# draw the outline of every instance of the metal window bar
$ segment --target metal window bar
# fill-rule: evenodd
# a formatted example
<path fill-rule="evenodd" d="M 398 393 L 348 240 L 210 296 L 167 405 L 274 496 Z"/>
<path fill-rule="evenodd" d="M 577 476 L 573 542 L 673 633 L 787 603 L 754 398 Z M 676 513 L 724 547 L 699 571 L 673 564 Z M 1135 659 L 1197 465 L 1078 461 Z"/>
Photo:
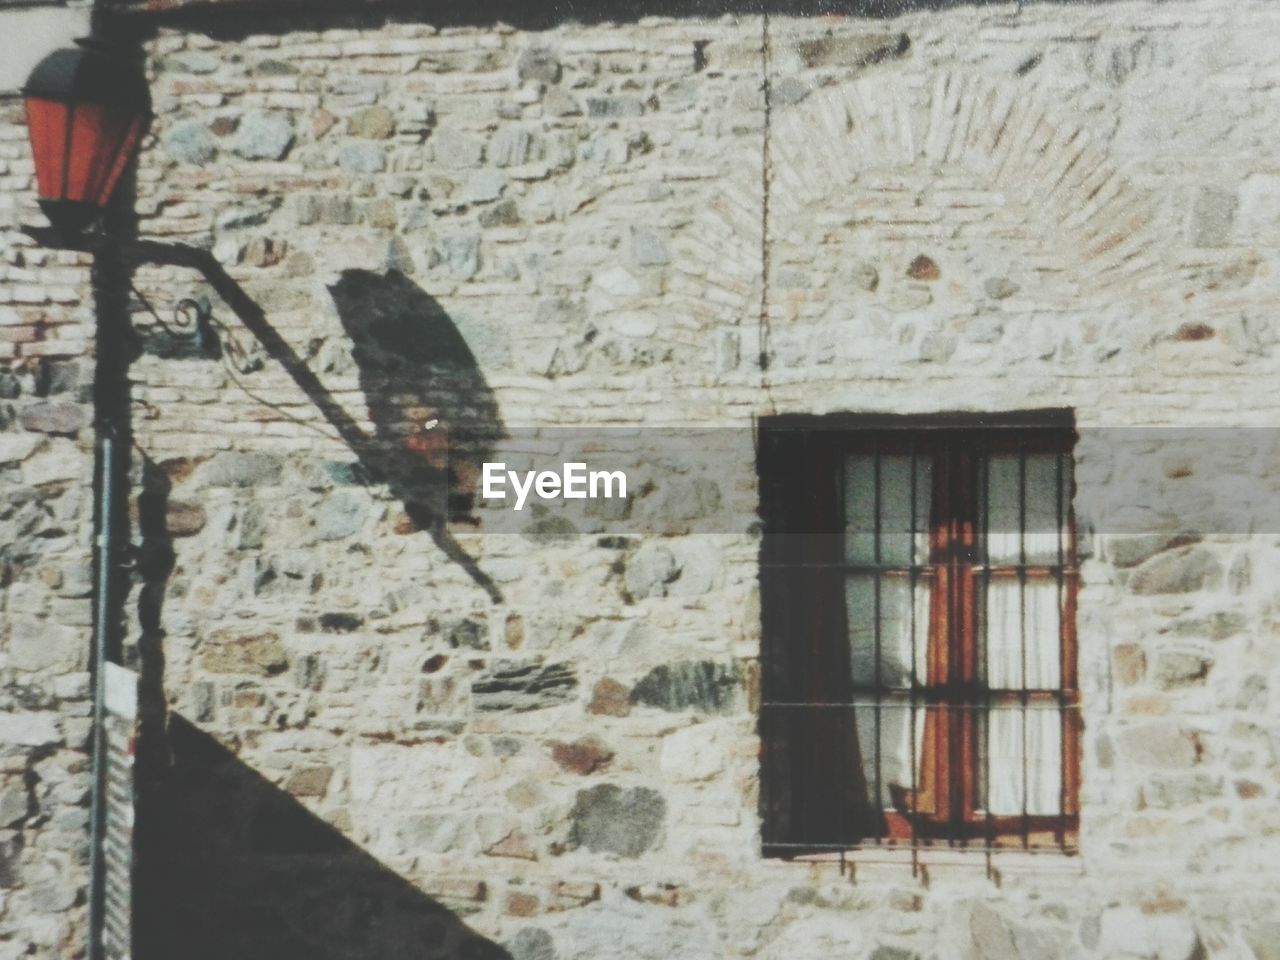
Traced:
<path fill-rule="evenodd" d="M 874 806 L 883 810 L 882 787 L 883 748 L 880 688 L 882 684 L 881 620 L 881 579 L 880 568 L 883 562 L 882 537 L 882 501 L 881 472 L 882 468 L 880 448 L 878 443 L 873 450 L 873 499 L 874 519 L 873 554 L 876 570 L 873 581 L 874 673 L 876 690 L 874 711 L 875 779 Z"/>
<path fill-rule="evenodd" d="M 991 559 L 991 449 L 972 459 L 973 507 L 982 519 L 973 551 L 963 551 L 959 536 L 961 507 L 954 487 L 961 450 L 948 439 L 934 448 L 934 469 L 940 473 L 938 515 L 950 525 L 948 556 L 920 558 L 918 545 L 920 452 L 913 441 L 909 446 L 910 521 L 905 566 L 887 567 L 884 539 L 884 448 L 878 440 L 873 446 L 873 564 L 855 563 L 843 556 L 839 564 L 847 571 L 872 573 L 874 682 L 868 687 L 854 683 L 851 704 L 765 702 L 764 709 L 864 708 L 869 693 L 874 721 L 874 806 L 883 806 L 885 709 L 907 709 L 910 794 L 907 822 L 911 850 L 939 844 L 967 846 L 974 836 L 983 839 L 987 850 L 1002 848 L 1015 838 L 999 828 L 992 801 L 991 711 L 1017 708 L 1020 721 L 1021 849 L 1033 853 L 1042 846 L 1032 842 L 1029 711 L 1047 709 L 1046 697 L 1059 713 L 1059 793 L 1056 818 L 1037 812 L 1037 837 L 1047 833 L 1044 821 L 1053 820 L 1053 849 L 1069 850 L 1068 798 L 1075 763 L 1072 713 L 1079 710 L 1068 659 L 1068 578 L 1075 575 L 1069 541 L 1069 478 L 1066 455 L 1058 450 L 1054 463 L 1055 562 L 1032 561 L 1028 547 L 1029 484 L 1027 448 L 1017 447 L 1017 562 L 999 565 Z M 961 630 L 974 629 L 975 680 L 988 681 L 991 581 L 998 574 L 1018 577 L 1019 690 L 997 690 L 982 682 L 976 697 L 955 685 L 964 664 L 959 642 Z M 1029 685 L 1027 582 L 1033 574 L 1038 580 L 1052 576 L 1056 601 L 1059 676 L 1056 688 L 1032 689 Z M 941 690 L 921 680 L 916 639 L 918 628 L 916 593 L 925 579 L 935 591 L 940 581 L 931 575 L 934 562 L 948 564 L 947 637 L 929 637 L 930 645 L 945 644 L 945 650 L 930 652 L 948 664 Z M 886 686 L 882 660 L 885 576 L 898 575 L 906 578 L 911 672 L 905 689 Z M 978 775 L 981 785 L 982 821 L 978 835 L 965 830 L 965 820 L 979 810 L 963 808 L 961 785 L 941 783 L 943 750 L 951 757 L 951 771 L 961 771 L 960 730 L 982 723 L 977 765 L 963 776 Z M 938 838 L 932 830 L 923 838 L 919 831 L 921 762 L 933 764 L 935 786 L 948 797 L 948 809 L 934 808 L 932 817 L 956 827 Z M 931 756 L 920 757 L 916 736 L 917 718 L 921 709 L 938 714 L 937 731 L 951 731 L 943 743 L 936 735 Z M 961 566 L 970 567 L 981 587 L 972 623 L 960 624 L 961 589 L 973 591 L 977 583 L 959 578 Z M 885 834 L 854 844 L 832 842 L 831 850 L 901 844 Z M 823 844 L 775 842 L 769 846 L 812 849 Z M 959 721 L 952 711 L 982 711 L 982 717 Z M 783 567 L 820 566 L 797 557 Z M 842 457 L 839 490 L 848 495 Z M 971 780 L 967 791 L 972 803 L 977 784 Z M 797 784 L 803 793 L 822 785 Z M 933 535 L 926 533 L 930 554 Z M 887 693 L 900 694 L 886 703 Z M 846 503 L 839 513 L 848 517 Z"/>
<path fill-rule="evenodd" d="M 1026 454 L 1020 451 L 1018 458 L 1018 492 L 1019 618 L 1020 656 L 1020 688 L 1022 692 L 1022 708 L 1020 718 L 1021 736 L 1022 834 L 1024 848 L 1029 842 L 1029 826 L 1028 803 L 1029 797 L 1027 707 L 1027 640 L 1026 617 L 1026 517 L 1027 511 L 1026 470 Z"/>
<path fill-rule="evenodd" d="M 982 623 L 980 634 L 982 645 L 979 653 L 984 687 L 989 687 L 989 637 L 990 623 L 989 606 L 991 575 L 990 540 L 990 457 L 981 457 L 981 478 L 979 491 L 982 520 L 981 542 L 979 552 L 984 564 L 981 607 Z M 991 807 L 991 733 L 990 712 L 993 702 L 991 695 L 988 691 L 985 697 L 986 713 L 983 723 L 983 735 L 981 739 L 982 759 L 984 824 L 987 849 L 993 848 L 995 841 L 995 823 Z M 988 873 L 991 866 L 988 860 Z"/>
<path fill-rule="evenodd" d="M 919 865 L 917 856 L 918 780 L 917 770 L 916 727 L 918 692 L 921 686 L 918 675 L 917 652 L 916 592 L 919 578 L 915 570 L 917 562 L 917 528 L 918 466 L 916 449 L 913 442 L 910 449 L 910 497 L 909 514 L 910 518 L 908 562 L 912 569 L 908 580 L 909 640 L 911 664 L 910 677 L 910 708 L 908 733 L 910 770 L 909 817 L 910 840 L 913 853 L 912 868 L 913 877 L 918 875 Z"/>
<path fill-rule="evenodd" d="M 1067 680 L 1065 629 L 1065 578 L 1063 572 L 1065 566 L 1064 521 L 1064 465 L 1065 454 L 1059 453 L 1055 458 L 1055 537 L 1057 568 L 1055 599 L 1058 629 L 1059 691 L 1059 818 L 1065 818 L 1067 807 L 1068 740 L 1066 726 L 1066 699 L 1065 692 Z M 1060 845 L 1065 846 L 1066 834 L 1065 828 L 1060 827 L 1056 835 Z"/>

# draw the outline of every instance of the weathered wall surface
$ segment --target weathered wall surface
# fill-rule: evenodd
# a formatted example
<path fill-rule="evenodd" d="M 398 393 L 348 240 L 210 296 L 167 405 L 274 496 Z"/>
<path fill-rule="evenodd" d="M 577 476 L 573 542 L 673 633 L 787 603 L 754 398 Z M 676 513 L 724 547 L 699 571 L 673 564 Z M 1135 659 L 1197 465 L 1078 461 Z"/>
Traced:
<path fill-rule="evenodd" d="M 82 949 L 87 876 L 90 704 L 88 661 L 91 634 L 93 433 L 92 428 L 92 310 L 89 304 L 87 260 L 81 256 L 40 250 L 15 230 L 19 223 L 38 221 L 32 198 L 34 181 L 20 100 L 0 99 L 0 400 L 0 956 L 70 956 Z"/>
<path fill-rule="evenodd" d="M 735 18 L 558 28 L 544 33 L 399 26 L 215 40 L 165 32 L 149 44 L 157 120 L 137 177 L 141 233 L 209 247 L 321 382 L 325 399 L 371 440 L 357 458 L 270 355 L 252 348 L 227 366 L 153 339 L 133 368 L 144 496 L 138 504 L 146 598 L 136 625 L 176 717 L 174 754 L 219 776 L 191 776 L 162 795 L 230 849 L 197 851 L 213 882 L 255 897 L 341 858 L 369 884 L 371 902 L 328 917 L 302 897 L 287 906 L 297 937 L 331 947 L 379 915 L 429 931 L 439 905 L 518 958 L 806 956 L 1271 958 L 1280 940 L 1274 630 L 1274 535 L 1176 540 L 1177 522 L 1140 541 L 1090 536 L 1079 614 L 1085 721 L 1081 856 L 997 860 L 998 884 L 975 853 L 913 878 L 909 863 L 859 863 L 852 879 L 833 866 L 761 860 L 757 808 L 757 541 L 748 521 L 710 535 L 517 537 L 458 522 L 446 538 L 421 529 L 431 512 L 396 463 L 435 455 L 419 426 L 433 418 L 476 431 L 584 424 L 723 426 L 737 441 L 717 495 L 755 497 L 751 417 L 774 412 L 1000 410 L 1070 405 L 1083 425 L 1269 425 L 1275 413 L 1278 198 L 1275 11 L 1262 4 L 1187 3 L 925 11 L 886 21 Z M 717 496 L 675 475 L 640 498 L 695 522 Z M 192 273 L 147 268 L 136 284 L 158 312 L 204 289 Z M 1078 455 L 1082 497 L 1116 468 L 1084 443 Z M 1195 473 L 1153 446 L 1159 498 Z M 220 783 L 242 800 L 229 815 L 206 801 Z M 216 298 L 213 313 L 243 345 L 253 343 Z"/>

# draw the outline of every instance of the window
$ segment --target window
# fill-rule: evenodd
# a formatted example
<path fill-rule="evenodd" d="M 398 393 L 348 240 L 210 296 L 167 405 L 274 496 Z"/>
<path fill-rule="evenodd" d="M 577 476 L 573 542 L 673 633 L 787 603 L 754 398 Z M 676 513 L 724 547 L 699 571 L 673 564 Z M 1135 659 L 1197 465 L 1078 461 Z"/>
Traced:
<path fill-rule="evenodd" d="M 1073 429 L 1069 415 L 1054 412 L 966 424 L 944 419 L 859 424 L 822 418 L 771 418 L 760 426 L 760 473 L 765 532 L 762 550 L 762 802 L 765 854 L 781 856 L 880 845 L 1074 849 L 1078 817 L 1079 717 L 1075 633 L 1076 556 L 1071 510 Z"/>

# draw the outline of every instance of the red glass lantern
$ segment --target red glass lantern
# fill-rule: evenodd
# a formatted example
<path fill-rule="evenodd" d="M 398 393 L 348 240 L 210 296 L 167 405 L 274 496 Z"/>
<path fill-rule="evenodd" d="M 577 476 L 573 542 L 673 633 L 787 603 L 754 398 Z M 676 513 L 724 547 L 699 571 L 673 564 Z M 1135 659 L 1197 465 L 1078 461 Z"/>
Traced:
<path fill-rule="evenodd" d="M 33 70 L 23 90 L 30 138 L 35 162 L 40 206 L 57 229 L 80 231 L 100 217 L 150 121 L 150 97 L 141 68 L 110 43 L 90 38 L 76 41 L 78 48 L 56 50 L 40 62 Z"/>

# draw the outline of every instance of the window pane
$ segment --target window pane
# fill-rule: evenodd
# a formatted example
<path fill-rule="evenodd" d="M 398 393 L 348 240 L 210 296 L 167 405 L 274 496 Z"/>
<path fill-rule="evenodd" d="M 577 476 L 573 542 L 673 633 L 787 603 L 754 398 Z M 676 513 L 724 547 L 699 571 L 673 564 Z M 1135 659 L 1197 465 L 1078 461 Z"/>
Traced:
<path fill-rule="evenodd" d="M 985 654 L 984 660 L 987 686 L 993 689 L 1057 689 L 1060 684 L 1060 622 L 1059 593 L 1056 581 L 1042 577 L 1029 579 L 1023 584 L 1014 576 L 992 577 L 986 586 L 980 621 L 980 636 Z"/>
<path fill-rule="evenodd" d="M 853 454 L 846 457 L 844 480 L 846 535 L 846 562 L 858 564 L 879 564 L 887 566 L 906 566 L 927 561 L 932 474 L 930 457 L 920 455 L 915 458 L 915 480 L 913 492 L 912 473 L 913 456 L 897 454 L 879 456 L 879 554 L 876 549 L 876 456 L 872 454 Z"/>
<path fill-rule="evenodd" d="M 1015 455 L 992 455 L 986 464 L 986 487 L 983 502 L 985 513 L 983 524 L 987 539 L 987 559 L 992 564 L 1017 564 L 1021 558 L 1021 491 L 1020 458 Z"/>
<path fill-rule="evenodd" d="M 861 766 L 866 786 L 866 803 L 874 809 L 895 809 L 895 798 L 902 802 L 920 783 L 919 767 L 922 762 L 922 742 L 926 709 L 920 706 L 913 707 L 905 698 L 885 699 L 880 705 L 861 704 L 854 709 L 857 727 Z M 913 775 L 913 756 L 915 761 L 915 771 Z"/>
<path fill-rule="evenodd" d="M 929 615 L 929 580 L 923 577 L 912 589 L 912 578 L 907 575 L 850 574 L 846 576 L 845 596 L 852 679 L 855 685 L 880 685 L 903 688 L 910 687 L 914 677 L 921 681 L 925 679 Z M 879 584 L 879 677 L 876 671 L 877 656 L 876 637 L 877 624 L 876 609 L 877 580 Z"/>
<path fill-rule="evenodd" d="M 1034 565 L 1057 564 L 1060 554 L 1060 523 L 1065 526 L 1067 516 L 1066 507 L 1069 496 L 1067 464 L 1063 455 L 1062 454 L 992 455 L 986 464 L 986 487 L 982 504 L 985 509 L 984 523 L 987 534 L 987 557 L 992 564 L 1016 564 L 1024 562 Z"/>
<path fill-rule="evenodd" d="M 1059 534 L 1060 484 L 1065 485 L 1065 470 L 1059 454 L 1034 454 L 1026 457 L 1025 489 L 1026 507 L 1025 545 L 1027 562 L 1031 564 L 1056 564 L 1059 559 Z M 1062 512 L 1062 517 L 1065 524 L 1066 513 Z"/>
<path fill-rule="evenodd" d="M 979 743 L 987 746 L 987 767 L 978 786 L 978 805 L 981 812 L 1004 816 L 1028 814 L 1052 816 L 1060 813 L 1062 784 L 1061 749 L 1062 711 L 1055 707 L 996 706 L 987 714 L 979 717 Z"/>

